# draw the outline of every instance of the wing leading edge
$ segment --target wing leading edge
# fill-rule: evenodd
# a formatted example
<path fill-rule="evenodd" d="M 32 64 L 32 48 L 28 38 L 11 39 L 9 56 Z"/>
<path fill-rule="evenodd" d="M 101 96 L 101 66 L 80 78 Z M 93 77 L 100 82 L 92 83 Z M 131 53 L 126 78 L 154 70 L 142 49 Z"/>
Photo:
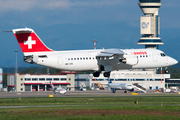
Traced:
<path fill-rule="evenodd" d="M 124 53 L 124 52 L 118 49 L 104 49 L 104 50 L 100 52 L 97 56 L 98 57 L 108 57 L 116 55 L 123 55 Z"/>

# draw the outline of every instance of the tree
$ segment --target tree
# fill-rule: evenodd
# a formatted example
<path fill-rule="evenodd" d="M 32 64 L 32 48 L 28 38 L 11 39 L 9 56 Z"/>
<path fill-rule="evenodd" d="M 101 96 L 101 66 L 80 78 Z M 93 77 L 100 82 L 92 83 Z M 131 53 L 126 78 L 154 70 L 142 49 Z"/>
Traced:
<path fill-rule="evenodd" d="M 3 73 L 3 88 L 6 88 L 7 84 L 7 76 L 8 74 L 7 73 Z"/>

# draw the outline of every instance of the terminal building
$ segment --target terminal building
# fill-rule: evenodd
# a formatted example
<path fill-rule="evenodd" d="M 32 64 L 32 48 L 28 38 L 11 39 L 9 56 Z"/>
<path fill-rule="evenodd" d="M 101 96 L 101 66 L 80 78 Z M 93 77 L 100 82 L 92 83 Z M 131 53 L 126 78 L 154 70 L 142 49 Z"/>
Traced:
<path fill-rule="evenodd" d="M 51 91 L 50 81 L 52 82 L 53 86 L 57 88 L 61 87 L 68 88 L 67 91 L 73 91 L 74 89 L 74 74 L 60 75 L 34 75 L 26 74 L 20 75 L 22 74 L 17 74 L 15 75 L 8 75 L 7 80 L 7 91 L 10 92 L 16 92 L 33 91 Z"/>
<path fill-rule="evenodd" d="M 32 75 L 28 74 L 20 75 L 22 74 L 18 74 L 14 75 L 8 75 L 7 80 L 7 91 L 10 92 L 18 92 L 31 91 L 29 92 L 38 91 L 51 91 L 50 82 L 50 81 L 53 83 L 54 87 L 62 87 L 67 88 L 67 91 L 72 91 L 81 89 L 80 88 L 82 84 L 85 89 L 90 89 L 93 87 L 93 83 L 99 83 L 104 84 L 104 85 L 108 83 L 108 79 L 103 76 L 103 74 L 102 74 L 97 78 L 93 77 L 93 74 L 77 74 L 57 75 Z M 165 81 L 169 80 L 170 78 L 170 74 L 154 74 L 152 70 L 144 70 L 140 72 L 135 70 L 131 71 L 132 70 L 126 70 L 128 71 L 122 70 L 124 71 L 112 71 L 111 74 L 111 81 L 115 83 L 130 83 L 133 85 L 139 85 L 146 89 L 147 90 L 153 90 L 161 88 L 165 88 Z"/>

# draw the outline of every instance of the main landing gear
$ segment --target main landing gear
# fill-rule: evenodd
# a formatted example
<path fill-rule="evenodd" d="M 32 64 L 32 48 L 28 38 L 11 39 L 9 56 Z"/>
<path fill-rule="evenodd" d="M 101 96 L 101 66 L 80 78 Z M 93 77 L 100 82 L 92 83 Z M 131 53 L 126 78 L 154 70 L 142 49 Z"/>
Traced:
<path fill-rule="evenodd" d="M 116 93 L 116 89 L 115 88 L 111 88 L 111 91 L 114 93 Z"/>
<path fill-rule="evenodd" d="M 99 77 L 100 73 L 100 72 L 97 71 L 93 73 L 94 78 L 95 77 Z"/>
<path fill-rule="evenodd" d="M 94 78 L 95 77 L 99 77 L 100 76 L 100 72 L 97 71 L 93 73 Z M 108 77 L 109 79 L 110 75 L 110 72 L 105 72 L 103 73 L 104 77 Z"/>
<path fill-rule="evenodd" d="M 103 76 L 104 74 L 104 77 L 108 77 L 109 79 L 110 75 L 110 72 L 104 72 Z"/>

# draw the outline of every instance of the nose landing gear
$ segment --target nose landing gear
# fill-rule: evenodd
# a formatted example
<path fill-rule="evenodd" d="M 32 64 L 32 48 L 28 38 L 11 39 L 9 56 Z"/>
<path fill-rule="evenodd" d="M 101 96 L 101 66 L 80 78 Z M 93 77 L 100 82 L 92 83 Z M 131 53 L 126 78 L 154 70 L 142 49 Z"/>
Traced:
<path fill-rule="evenodd" d="M 164 71 L 167 75 L 169 73 L 168 69 L 169 68 L 165 67 L 165 71 Z"/>

